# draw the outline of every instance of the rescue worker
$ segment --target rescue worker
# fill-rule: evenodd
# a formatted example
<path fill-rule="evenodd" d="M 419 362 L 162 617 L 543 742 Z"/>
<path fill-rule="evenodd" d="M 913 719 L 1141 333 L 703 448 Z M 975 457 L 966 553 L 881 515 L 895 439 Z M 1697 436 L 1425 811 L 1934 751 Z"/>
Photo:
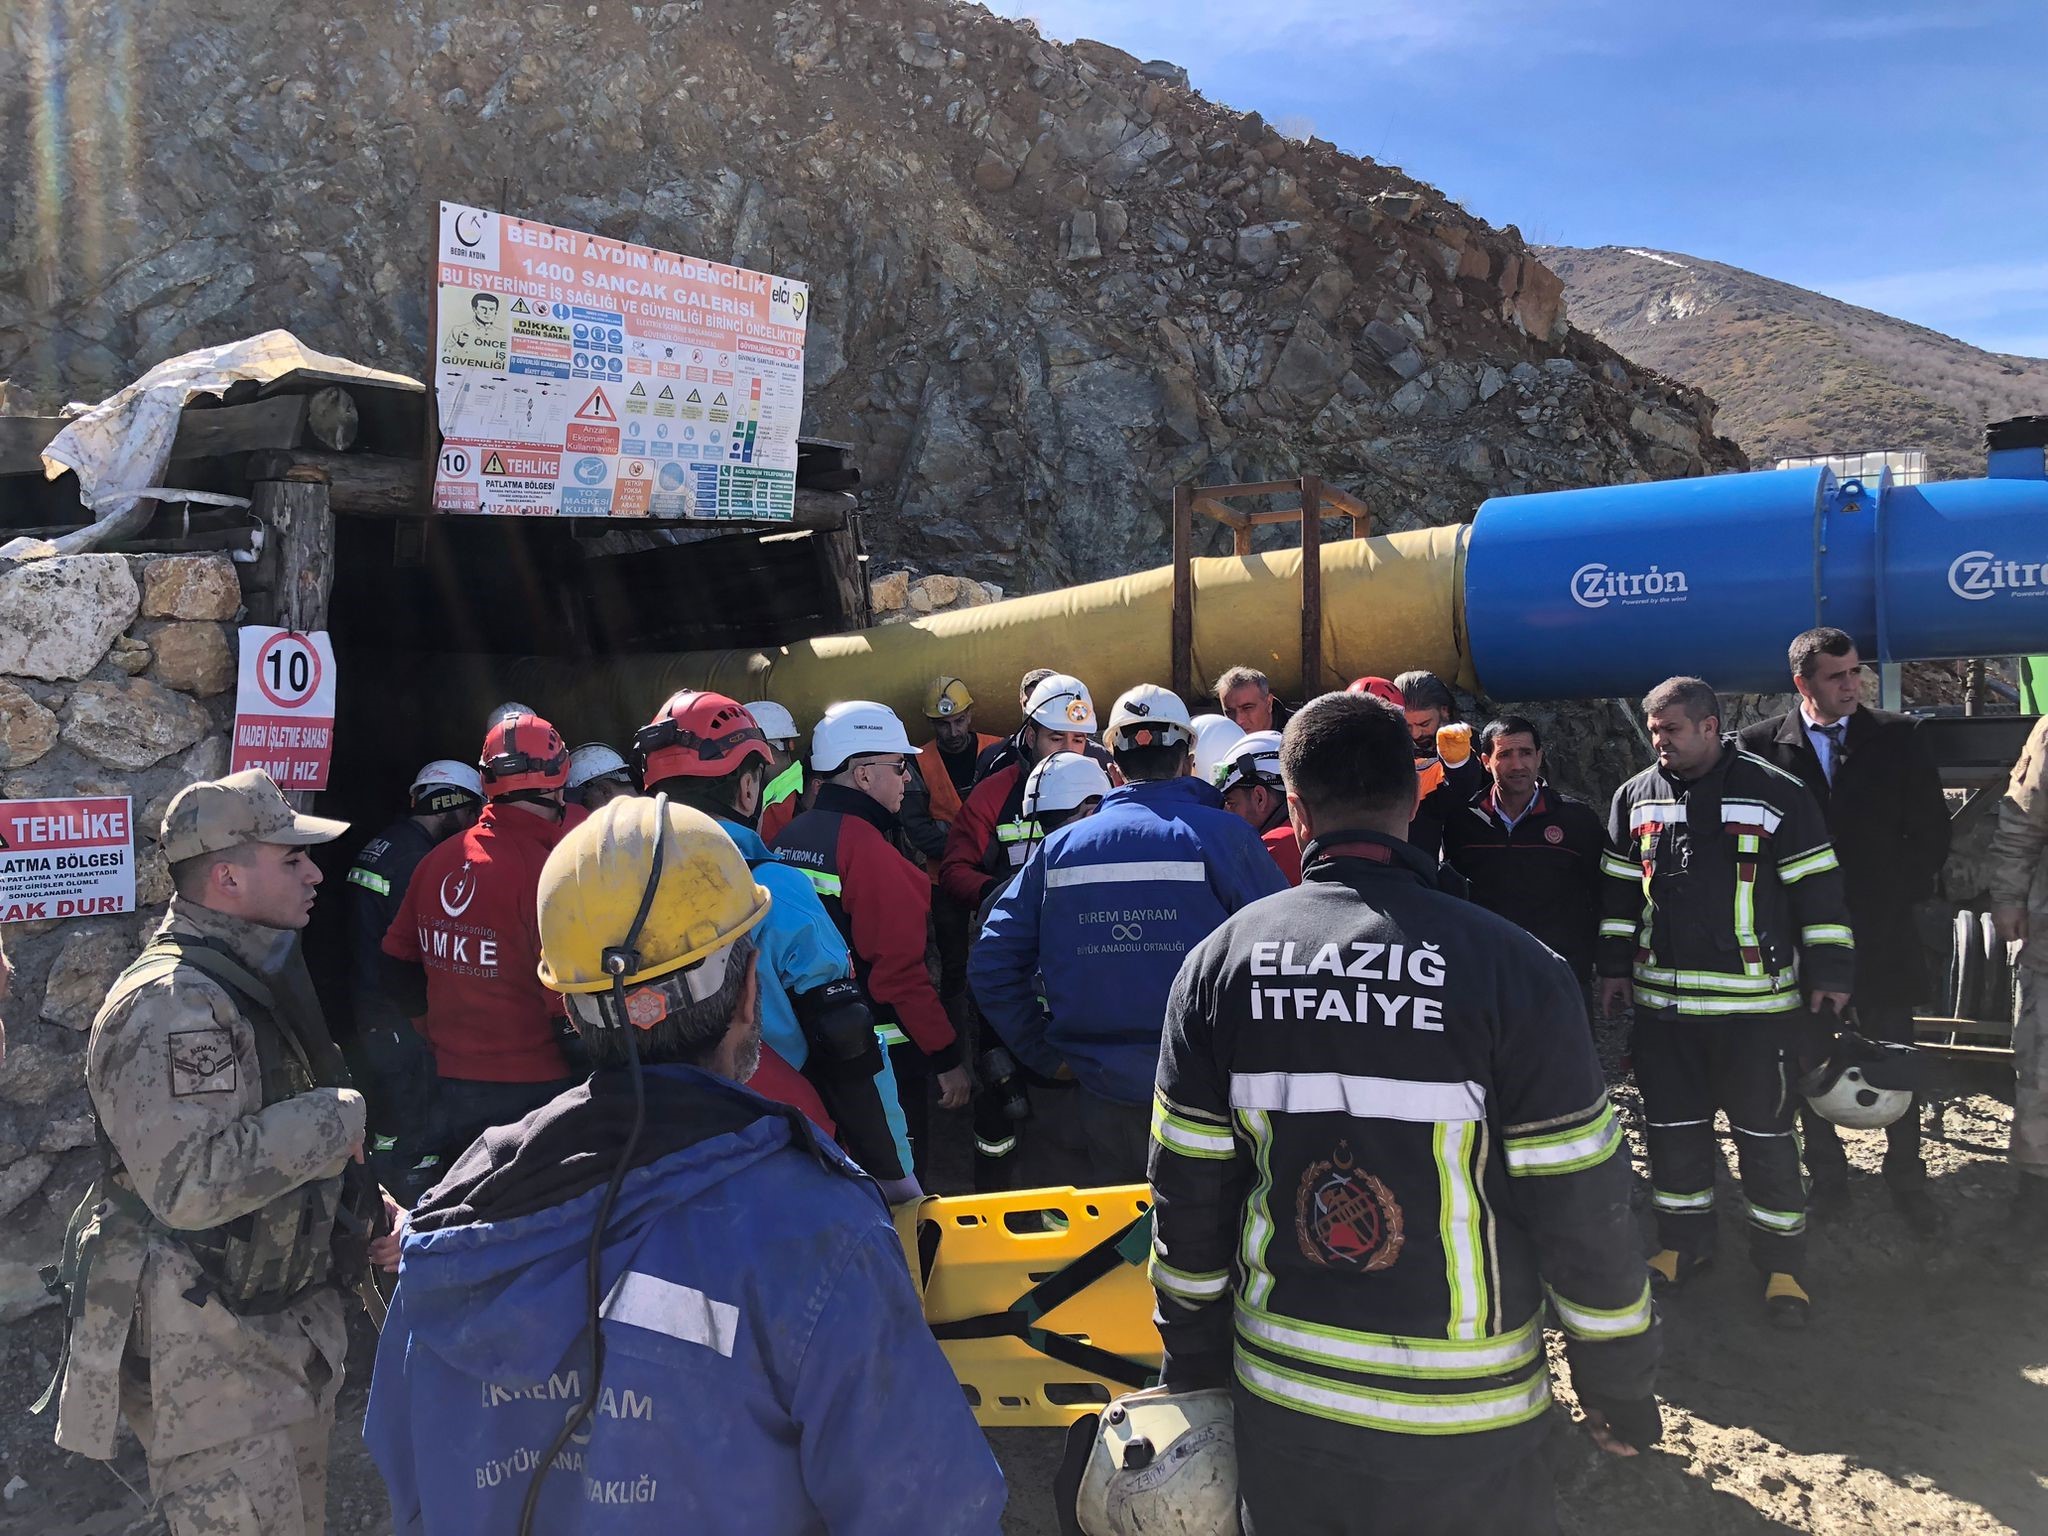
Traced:
<path fill-rule="evenodd" d="M 1601 1012 L 1634 1006 L 1633 1063 L 1643 1100 L 1660 1248 L 1650 1261 L 1654 1283 L 1675 1290 L 1715 1255 L 1713 1115 L 1724 1110 L 1735 1138 L 1750 1222 L 1750 1256 L 1765 1277 L 1764 1302 L 1775 1326 L 1804 1329 L 1812 1307 L 1804 1281 L 1806 1198 L 1795 1138 L 1791 1087 L 1849 999 L 1855 950 L 1839 869 L 1820 810 L 1801 782 L 1723 738 L 1716 694 L 1700 678 L 1675 677 L 1651 690 L 1642 705 L 1657 761 L 1621 786 L 1611 800 L 1603 865 L 1608 875 L 1597 955 Z"/>
<path fill-rule="evenodd" d="M 1020 1063 L 977 1015 L 982 1031 L 972 1109 L 976 1192 L 1015 1188 L 1077 1185 L 1086 1183 L 1086 1165 L 1072 1111 L 1075 1085 L 1072 1076 L 1046 1075 Z M 1066 824 L 1094 814 L 1112 787 L 1106 771 L 1087 755 L 1059 751 L 1039 760 L 1028 777 L 1019 815 L 1030 826 L 1032 848 Z M 1010 880 L 995 882 L 972 922 L 976 935 Z M 1028 1156 L 1019 1157 L 1021 1123 L 1035 1120 Z M 1029 1184 L 1019 1185 L 1018 1167 L 1029 1168 Z"/>
<path fill-rule="evenodd" d="M 888 1536 L 907 1531 L 998 1536 L 1004 1499 L 1002 1476 L 925 1321 L 888 1211 L 870 1181 L 799 1114 L 746 1089 L 759 1046 L 759 930 L 772 900 L 731 840 L 697 811 L 645 797 L 615 801 L 565 838 L 547 861 L 538 896 L 544 979 L 566 997 L 595 1069 L 591 1078 L 472 1147 L 408 1224 L 402 1278 L 379 1347 L 364 1438 L 388 1488 L 396 1528 L 431 1536 L 496 1533 Z"/>
<path fill-rule="evenodd" d="M 998 747 L 1013 746 L 1016 750 L 992 771 L 983 771 L 952 824 L 940 869 L 939 888 L 969 912 L 980 908 L 990 888 L 1022 866 L 1030 852 L 1030 836 L 1018 815 L 1029 771 L 1038 761 L 1058 750 L 1093 756 L 1091 738 L 1097 723 L 1092 699 L 1084 682 L 1066 674 L 1046 673 L 1032 689 L 1018 734 Z"/>
<path fill-rule="evenodd" d="M 1019 711 L 1024 720 L 1017 732 L 981 750 L 975 764 L 975 783 L 1013 761 L 1026 750 L 1025 733 L 1030 724 L 1030 701 L 1042 682 L 1055 675 L 1055 668 L 1040 667 L 1029 670 L 1021 677 L 1019 687 Z"/>
<path fill-rule="evenodd" d="M 1283 760 L 1290 816 L 1303 847 L 1303 885 L 1232 916 L 1190 954 L 1174 985 L 1157 1072 L 1150 1168 L 1154 1200 L 1152 1274 L 1169 1391 L 1230 1387 L 1246 1536 L 1533 1536 L 1558 1530 L 1544 1445 L 1553 1404 L 1544 1343 L 1545 1299 L 1565 1335 L 1573 1385 L 1596 1444 L 1629 1456 L 1662 1434 L 1654 1381 L 1660 1334 L 1629 1211 L 1629 1156 L 1566 968 L 1513 925 L 1438 888 L 1438 866 L 1403 839 L 1418 783 L 1402 717 L 1373 699 L 1331 694 L 1304 705 L 1285 732 Z"/>
<path fill-rule="evenodd" d="M 348 927 L 350 993 L 358 1040 L 370 1075 L 371 1165 L 383 1186 L 400 1192 L 407 1202 L 431 1183 L 435 1162 L 427 1147 L 435 1072 L 431 1049 L 387 991 L 382 941 L 398 914 L 415 869 L 434 847 L 474 825 L 483 805 L 481 779 L 475 767 L 448 758 L 426 763 L 409 786 L 409 811 L 363 845 L 347 873 L 343 895 Z M 415 1188 L 416 1169 L 426 1180 Z"/>
<path fill-rule="evenodd" d="M 95 1459 L 112 1460 L 123 1417 L 146 1449 L 152 1498 L 174 1536 L 317 1536 L 324 1524 L 329 1440 L 348 1342 L 340 1283 L 352 1283 L 364 1252 L 344 1255 L 335 1241 L 338 1211 L 359 1226 L 377 1196 L 364 1173 L 344 1193 L 344 1171 L 362 1162 L 367 1112 L 325 1027 L 296 945 L 322 878 L 306 849 L 339 837 L 347 824 L 295 813 L 265 773 L 249 770 L 181 789 L 166 812 L 159 839 L 176 892 L 149 945 L 115 982 L 92 1025 L 84 1063 L 102 1157 L 100 1175 L 74 1215 L 59 1280 L 69 1290 L 68 1339 L 58 1378 L 57 1444 Z M 383 1240 L 376 1257 L 395 1263 L 396 1240 Z"/>
<path fill-rule="evenodd" d="M 671 696 L 636 738 L 635 750 L 648 791 L 711 816 L 738 847 L 775 903 L 754 937 L 760 972 L 761 1063 L 750 1083 L 754 1091 L 802 1109 L 880 1183 L 891 1204 L 918 1197 L 893 1079 L 868 1008 L 854 981 L 848 946 L 804 874 L 774 856 L 755 830 L 773 757 L 750 708 L 720 694 L 683 690 Z"/>
<path fill-rule="evenodd" d="M 969 959 L 969 984 L 986 1019 L 1020 1062 L 1047 1076 L 1071 1072 L 1081 1087 L 1077 1110 L 1092 1182 L 1110 1186 L 1144 1179 L 1151 1085 L 1167 995 L 1184 954 L 1234 911 L 1286 886 L 1256 833 L 1221 806 L 1217 791 L 1185 774 L 1192 735 L 1185 703 L 1164 688 L 1140 684 L 1117 699 L 1104 735 L 1125 783 L 1110 792 L 1095 815 L 1062 829 L 1044 842 L 991 910 Z"/>
<path fill-rule="evenodd" d="M 1492 782 L 1444 824 L 1444 861 L 1468 882 L 1470 898 L 1536 937 L 1566 961 L 1583 990 L 1590 984 L 1606 883 L 1601 870 L 1606 837 L 1599 813 L 1586 803 L 1560 793 L 1544 779 L 1541 739 L 1535 722 L 1516 714 L 1490 720 L 1481 732 L 1478 758 Z"/>
<path fill-rule="evenodd" d="M 561 1039 L 567 1024 L 558 997 L 538 982 L 534 894 L 542 866 L 563 831 L 569 752 L 553 725 L 527 712 L 502 716 L 485 737 L 479 767 L 486 805 L 477 824 L 433 849 L 420 863 L 383 944 L 393 999 L 420 1027 L 434 1054 L 436 1075 L 429 1153 L 445 1161 L 460 1153 L 485 1127 L 512 1123 L 568 1086 L 574 1076 Z"/>
<path fill-rule="evenodd" d="M 937 834 L 936 851 L 920 843 L 932 887 L 933 936 L 940 963 L 940 998 L 958 1028 L 968 1019 L 965 968 L 972 912 L 938 887 L 946 837 L 974 784 L 974 764 L 981 753 L 1001 739 L 974 731 L 974 699 L 964 680 L 941 675 L 927 689 L 923 710 L 933 738 L 918 750 L 917 764 L 925 821 Z"/>
<path fill-rule="evenodd" d="M 770 774 L 763 792 L 763 805 L 757 829 L 764 842 L 771 840 L 801 808 L 800 800 L 805 788 L 803 764 L 797 749 L 800 732 L 791 713 L 779 703 L 763 699 L 747 706 L 771 748 Z"/>
<path fill-rule="evenodd" d="M 942 1108 L 965 1107 L 972 1087 L 958 1035 L 939 1001 L 925 962 L 931 884 L 891 841 L 913 750 L 898 717 L 884 705 L 856 700 L 830 706 L 813 731 L 809 766 L 821 778 L 814 806 L 794 819 L 775 845 L 776 856 L 806 874 L 851 951 L 855 974 L 872 1006 L 889 1055 L 917 1179 L 923 1183 L 929 1149 L 929 1090 L 936 1079 Z"/>
<path fill-rule="evenodd" d="M 1740 736 L 1740 746 L 1802 780 L 1823 811 L 1843 874 L 1843 885 L 1857 942 L 1853 1001 L 1857 1032 L 1867 1039 L 1912 1045 L 1914 1002 L 1926 994 L 1928 979 L 1913 908 L 1933 891 L 1949 850 L 1950 822 L 1940 778 L 1910 719 L 1861 704 L 1862 664 L 1851 635 L 1825 627 L 1805 631 L 1791 642 L 1788 657 L 1800 706 L 1749 727 Z M 1928 1238 L 1940 1232 L 1945 1217 L 1928 1191 L 1917 1103 L 1887 1127 L 1883 1175 L 1894 1207 L 1917 1233 Z M 1807 1200 L 1814 1215 L 1842 1206 L 1848 1198 L 1848 1165 L 1838 1131 L 1803 1101 L 1799 1111 L 1804 1155 L 1811 1177 Z"/>
<path fill-rule="evenodd" d="M 1278 732 L 1284 728 L 1289 712 L 1273 693 L 1267 674 L 1248 666 L 1232 666 L 1218 678 L 1214 691 L 1220 711 L 1245 733 Z"/>
<path fill-rule="evenodd" d="M 615 798 L 638 792 L 626 760 L 614 749 L 605 743 L 591 742 L 573 749 L 570 753 L 566 800 L 592 813 Z"/>
<path fill-rule="evenodd" d="M 1191 775 L 1206 783 L 1214 784 L 1216 770 L 1221 767 L 1229 752 L 1247 733 L 1226 717 L 1215 714 L 1200 714 L 1193 716 L 1191 723 L 1194 739 L 1190 768 Z"/>
<path fill-rule="evenodd" d="M 1214 775 L 1213 783 L 1221 793 L 1225 810 L 1240 817 L 1257 832 L 1289 886 L 1301 883 L 1300 849 L 1288 816 L 1280 763 L 1282 738 L 1279 731 L 1265 730 L 1247 734 L 1231 751 Z"/>
<path fill-rule="evenodd" d="M 1392 683 L 1400 694 L 1423 787 L 1410 827 L 1409 840 L 1431 858 L 1441 857 L 1444 824 L 1486 786 L 1486 774 L 1472 752 L 1470 726 L 1457 722 L 1455 699 L 1447 684 L 1427 670 L 1414 670 L 1400 674 Z"/>
<path fill-rule="evenodd" d="M 2048 1259 L 2048 1025 L 2045 1021 L 2048 960 L 2048 786 L 2048 716 L 2035 724 L 2011 773 L 1991 845 L 1990 890 L 1998 937 L 2021 946 L 2018 969 L 2019 1005 L 2013 1036 L 2015 1083 L 2009 1157 L 2016 1175 L 2008 1241 L 2013 1252 L 2036 1264 Z M 2037 928 L 2044 935 L 2037 944 L 2032 935 Z"/>

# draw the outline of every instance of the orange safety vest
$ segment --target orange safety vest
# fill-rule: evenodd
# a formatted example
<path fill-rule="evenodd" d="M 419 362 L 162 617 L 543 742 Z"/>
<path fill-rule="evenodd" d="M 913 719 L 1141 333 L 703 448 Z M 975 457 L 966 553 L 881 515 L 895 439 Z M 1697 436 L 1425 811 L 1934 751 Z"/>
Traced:
<path fill-rule="evenodd" d="M 934 819 L 950 823 L 958 817 L 962 802 L 943 761 L 938 745 L 935 739 L 919 749 L 919 768 L 929 793 L 930 812 Z M 976 733 L 975 757 L 1002 738 Z"/>

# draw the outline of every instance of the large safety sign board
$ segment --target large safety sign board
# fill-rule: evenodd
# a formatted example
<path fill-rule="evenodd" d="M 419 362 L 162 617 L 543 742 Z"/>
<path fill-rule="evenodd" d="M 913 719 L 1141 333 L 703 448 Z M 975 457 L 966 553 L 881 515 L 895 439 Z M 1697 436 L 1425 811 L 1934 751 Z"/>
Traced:
<path fill-rule="evenodd" d="M 0 924 L 127 912 L 135 909 L 132 803 L 129 797 L 70 797 L 57 799 L 0 801 Z"/>
<path fill-rule="evenodd" d="M 432 504 L 438 512 L 788 521 L 793 515 L 809 289 L 799 281 L 443 201 L 434 287 L 435 388 L 441 433 Z"/>
<path fill-rule="evenodd" d="M 332 645 L 326 632 L 300 632 L 265 626 L 243 626 L 239 631 L 240 652 L 237 700 L 231 754 L 231 772 L 260 767 L 285 791 L 314 791 L 326 788 L 332 753 L 336 691 L 336 670 Z"/>

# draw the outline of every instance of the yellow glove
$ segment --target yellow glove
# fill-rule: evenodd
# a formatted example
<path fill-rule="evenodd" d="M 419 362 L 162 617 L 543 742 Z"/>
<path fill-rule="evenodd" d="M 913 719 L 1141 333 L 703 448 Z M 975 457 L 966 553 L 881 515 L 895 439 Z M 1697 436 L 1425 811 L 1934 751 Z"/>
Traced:
<path fill-rule="evenodd" d="M 1439 727 L 1436 734 L 1437 756 L 1447 768 L 1458 768 L 1470 758 L 1472 750 L 1472 727 L 1467 723 L 1451 723 Z"/>

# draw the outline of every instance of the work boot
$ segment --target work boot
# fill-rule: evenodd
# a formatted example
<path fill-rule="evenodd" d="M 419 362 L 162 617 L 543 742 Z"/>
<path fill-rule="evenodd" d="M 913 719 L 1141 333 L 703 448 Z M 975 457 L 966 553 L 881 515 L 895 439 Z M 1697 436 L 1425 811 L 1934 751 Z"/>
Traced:
<path fill-rule="evenodd" d="M 1652 1292 L 1661 1295 L 1675 1294 L 1692 1279 L 1711 1265 L 1711 1256 L 1687 1255 L 1671 1249 L 1663 1249 L 1648 1259 Z"/>
<path fill-rule="evenodd" d="M 1939 1235 L 1946 1226 L 1946 1215 L 1921 1183 L 1902 1183 L 1889 1186 L 1892 1202 L 1900 1217 L 1917 1238 L 1930 1239 Z"/>
<path fill-rule="evenodd" d="M 1773 1272 L 1768 1276 L 1765 1294 L 1765 1303 L 1772 1326 L 1784 1331 L 1802 1331 L 1807 1328 L 1810 1318 L 1811 1299 L 1796 1278 L 1783 1272 Z"/>

